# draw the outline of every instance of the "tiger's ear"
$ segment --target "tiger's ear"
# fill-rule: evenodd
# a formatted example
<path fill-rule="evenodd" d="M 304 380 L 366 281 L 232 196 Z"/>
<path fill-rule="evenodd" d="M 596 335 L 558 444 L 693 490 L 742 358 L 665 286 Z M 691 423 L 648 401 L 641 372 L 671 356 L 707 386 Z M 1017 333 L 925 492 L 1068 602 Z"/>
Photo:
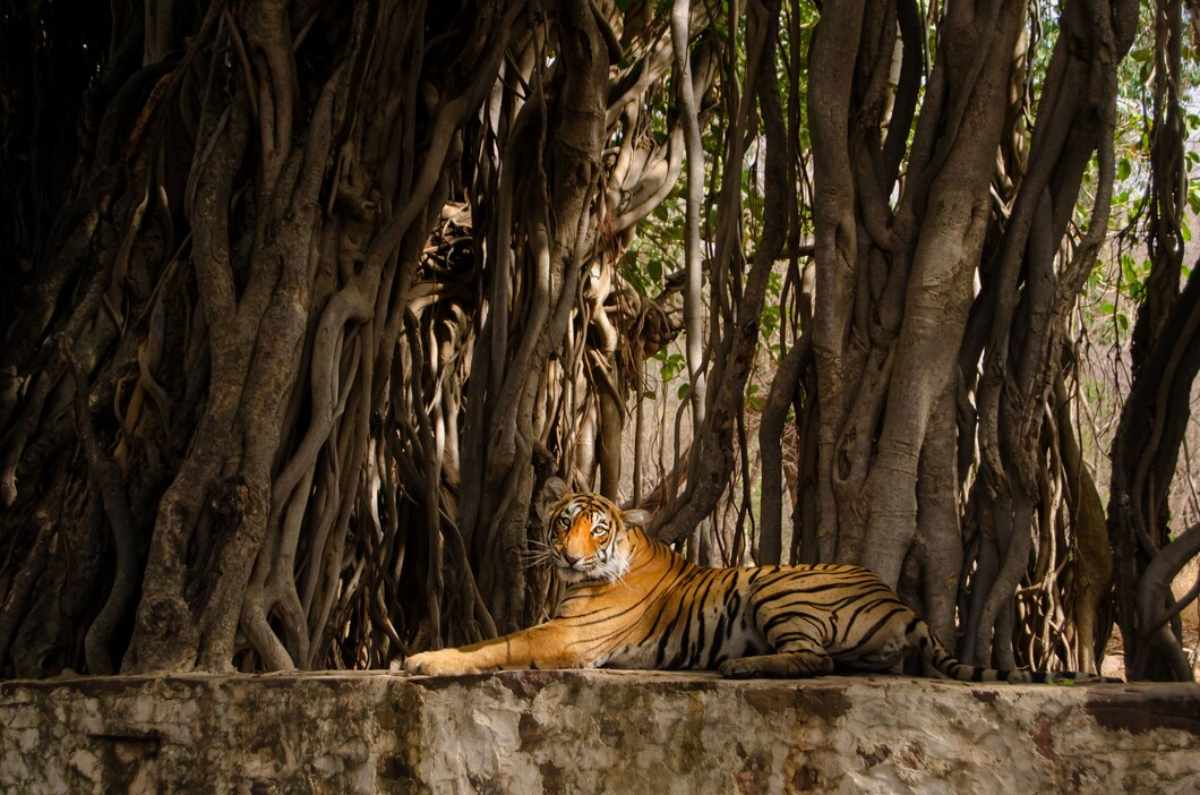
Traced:
<path fill-rule="evenodd" d="M 545 481 L 535 503 L 536 513 L 543 524 L 547 522 L 555 506 L 560 502 L 567 492 L 567 484 L 560 478 L 553 476 Z"/>
<path fill-rule="evenodd" d="M 631 509 L 622 511 L 622 517 L 626 526 L 635 526 L 645 529 L 650 522 L 652 517 L 649 511 L 642 509 Z"/>

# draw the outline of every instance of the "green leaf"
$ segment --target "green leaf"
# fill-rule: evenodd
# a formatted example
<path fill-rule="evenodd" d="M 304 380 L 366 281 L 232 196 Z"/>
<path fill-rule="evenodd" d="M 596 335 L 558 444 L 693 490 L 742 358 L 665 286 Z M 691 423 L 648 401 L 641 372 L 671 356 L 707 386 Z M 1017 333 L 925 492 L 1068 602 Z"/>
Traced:
<path fill-rule="evenodd" d="M 1132 257 L 1127 255 L 1122 255 L 1121 260 L 1122 275 L 1127 284 L 1135 284 L 1138 280 L 1137 275 Z"/>
<path fill-rule="evenodd" d="M 687 400 L 690 393 L 690 384 L 685 382 L 680 385 L 677 390 L 677 396 L 679 400 Z"/>
<path fill-rule="evenodd" d="M 1121 181 L 1128 179 L 1131 173 L 1132 169 L 1131 163 L 1128 159 L 1123 157 L 1118 163 L 1117 172 L 1117 179 Z"/>
<path fill-rule="evenodd" d="M 783 280 L 782 275 L 776 272 L 771 272 L 768 277 L 768 293 L 773 296 L 777 296 L 782 292 Z"/>
<path fill-rule="evenodd" d="M 647 275 L 655 282 L 659 282 L 662 275 L 662 264 L 660 260 L 652 259 L 647 262 L 646 267 Z"/>

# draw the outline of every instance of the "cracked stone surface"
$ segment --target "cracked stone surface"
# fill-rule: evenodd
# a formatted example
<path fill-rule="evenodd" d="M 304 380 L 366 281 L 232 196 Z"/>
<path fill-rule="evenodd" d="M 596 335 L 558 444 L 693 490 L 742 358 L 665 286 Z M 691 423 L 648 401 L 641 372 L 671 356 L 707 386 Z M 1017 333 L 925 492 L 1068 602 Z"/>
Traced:
<path fill-rule="evenodd" d="M 727 681 L 708 674 L 528 671 L 452 679 L 347 672 L 247 677 L 205 676 L 84 678 L 0 683 L 0 791 L 7 792 L 479 792 L 766 793 L 818 791 L 884 793 L 1104 791 L 1200 792 L 1200 685 L 1098 685 L 1067 687 L 968 684 L 896 677 L 828 677 L 807 681 Z"/>

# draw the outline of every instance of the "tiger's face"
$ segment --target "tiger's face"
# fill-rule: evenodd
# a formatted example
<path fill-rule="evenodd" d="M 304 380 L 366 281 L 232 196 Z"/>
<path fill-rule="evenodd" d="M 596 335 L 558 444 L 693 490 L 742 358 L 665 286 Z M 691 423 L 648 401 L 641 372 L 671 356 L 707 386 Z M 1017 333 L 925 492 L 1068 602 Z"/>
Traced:
<path fill-rule="evenodd" d="M 592 494 L 572 494 L 565 496 L 551 512 L 549 522 L 549 537 L 552 559 L 561 578 L 567 582 L 578 582 L 590 580 L 617 581 L 628 571 L 631 550 L 625 536 L 625 527 L 620 509 L 606 498 Z"/>

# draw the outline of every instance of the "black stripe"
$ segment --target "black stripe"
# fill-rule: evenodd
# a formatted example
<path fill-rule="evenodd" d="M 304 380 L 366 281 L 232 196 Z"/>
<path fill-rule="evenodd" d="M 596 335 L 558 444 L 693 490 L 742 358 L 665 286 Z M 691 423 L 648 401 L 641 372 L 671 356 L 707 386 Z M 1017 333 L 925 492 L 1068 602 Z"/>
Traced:
<path fill-rule="evenodd" d="M 640 646 L 655 637 L 659 637 L 658 627 L 666 610 L 671 604 L 671 599 L 664 597 L 660 597 L 659 601 L 660 607 L 652 623 L 650 628 L 642 638 L 637 641 L 636 645 Z"/>
<path fill-rule="evenodd" d="M 732 625 L 734 620 L 737 616 L 741 609 L 742 601 L 740 590 L 734 588 L 727 600 L 727 606 L 726 613 L 730 622 L 730 632 L 732 632 Z"/>
<path fill-rule="evenodd" d="M 828 637 L 832 639 L 830 631 L 818 616 L 810 614 L 798 615 L 798 619 L 811 625 L 818 635 L 823 638 Z M 836 624 L 831 616 L 830 625 L 834 631 L 833 636 L 836 632 Z"/>
<path fill-rule="evenodd" d="M 696 649 L 688 661 L 687 669 L 694 669 L 698 667 L 707 637 L 706 632 L 705 607 L 709 596 L 717 578 L 718 571 L 714 570 L 713 574 L 709 578 L 704 590 L 697 601 L 698 607 L 698 633 Z"/>
<path fill-rule="evenodd" d="M 829 602 L 818 601 L 804 596 L 801 591 L 785 590 L 781 590 L 754 602 L 754 609 L 752 613 L 753 620 L 758 624 L 760 610 L 764 605 L 792 598 L 792 601 L 778 605 L 778 609 L 786 609 L 798 606 L 803 606 L 811 612 L 834 613 L 839 610 L 862 598 L 863 594 L 857 592 Z M 881 598 L 872 603 L 878 605 L 889 601 L 908 610 L 904 603 L 894 598 L 889 599 Z M 890 594 L 890 589 L 885 588 L 881 590 Z"/>
<path fill-rule="evenodd" d="M 685 622 L 682 629 L 682 635 L 678 652 L 667 665 L 667 669 L 678 669 L 684 666 L 688 659 L 691 652 L 691 643 L 692 627 L 695 622 L 695 611 L 699 610 L 700 604 L 696 596 L 703 582 L 698 580 L 690 592 L 680 594 L 680 599 L 687 604 Z M 698 569 L 701 573 L 712 570 Z"/>
<path fill-rule="evenodd" d="M 878 599 L 863 604 L 857 607 L 851 614 L 846 624 L 846 629 L 842 639 L 849 640 L 849 634 L 855 627 L 861 615 L 865 612 L 876 608 L 887 603 L 888 600 Z M 894 611 L 888 615 L 895 616 L 899 611 Z"/>
<path fill-rule="evenodd" d="M 853 599 L 876 590 L 889 590 L 885 586 L 872 588 L 868 591 L 861 590 L 863 584 L 839 582 L 833 582 L 809 587 L 792 587 L 790 583 L 787 588 L 782 588 L 776 593 L 788 595 L 822 593 L 842 589 L 851 588 L 856 590 L 847 597 Z M 765 590 L 769 586 L 765 585 L 758 590 Z"/>
<path fill-rule="evenodd" d="M 773 651 L 779 652 L 783 650 L 780 647 L 789 642 L 797 639 L 806 640 L 812 644 L 818 646 L 823 646 L 818 640 L 801 631 L 791 631 L 780 635 L 775 638 L 773 642 Z"/>
<path fill-rule="evenodd" d="M 659 669 L 663 668 L 667 645 L 673 633 L 675 627 L 683 611 L 681 609 L 677 609 L 671 621 L 660 636 L 656 652 L 656 660 L 654 668 Z"/>
<path fill-rule="evenodd" d="M 636 645 L 640 646 L 652 638 L 656 636 L 656 631 L 664 613 L 671 600 L 664 598 L 660 598 L 659 602 L 660 606 L 655 618 L 646 634 L 641 639 L 636 642 Z"/>
<path fill-rule="evenodd" d="M 909 609 L 905 603 L 894 597 L 889 589 L 884 587 L 869 593 L 856 593 L 842 599 L 829 602 L 822 602 L 814 600 L 807 600 L 813 607 L 830 611 L 841 610 L 848 607 L 857 601 L 869 597 L 875 597 L 871 604 L 875 606 L 890 604 Z"/>
<path fill-rule="evenodd" d="M 671 573 L 669 568 L 659 579 L 651 589 L 637 602 L 632 606 L 620 612 L 592 621 L 576 623 L 572 623 L 572 626 L 587 626 L 609 620 L 618 618 L 635 609 L 651 599 L 657 592 L 662 582 Z M 574 622 L 576 619 L 588 617 L 607 608 L 600 608 L 600 609 L 586 613 L 566 617 L 561 620 L 568 622 Z"/>
<path fill-rule="evenodd" d="M 854 646 L 841 652 L 842 656 L 854 653 L 860 649 L 885 625 L 889 623 L 897 615 L 908 609 L 905 607 L 894 609 L 876 622 L 858 641 Z"/>
<path fill-rule="evenodd" d="M 758 624 L 760 610 L 766 605 L 778 600 L 787 598 L 793 595 L 791 591 L 782 590 L 774 594 L 757 599 L 758 594 L 756 591 L 751 597 L 751 601 L 752 605 L 751 616 L 754 623 Z"/>
<path fill-rule="evenodd" d="M 760 631 L 765 635 L 777 626 L 793 619 L 803 620 L 807 618 L 811 618 L 811 614 L 803 610 L 783 611 L 775 614 L 767 621 L 759 625 Z"/>
<path fill-rule="evenodd" d="M 828 587 L 848 587 L 860 585 L 870 581 L 879 582 L 878 578 L 869 572 L 863 570 L 863 574 L 870 575 L 855 577 L 850 574 L 841 575 L 817 569 L 780 569 L 765 577 L 759 585 L 759 590 L 766 590 L 779 583 L 787 581 L 798 582 L 814 578 L 821 579 L 833 579 L 834 581 Z"/>
<path fill-rule="evenodd" d="M 588 618 L 611 608 L 600 608 L 596 610 L 560 619 L 562 621 L 576 627 L 590 626 L 617 619 L 636 609 L 651 599 L 651 593 L 643 596 L 631 606 L 624 609 L 619 612 L 597 618 L 587 621 L 580 621 L 577 619 Z"/>
<path fill-rule="evenodd" d="M 666 609 L 671 603 L 671 593 L 674 583 L 670 583 L 666 588 L 665 592 L 658 596 L 660 606 L 659 611 L 646 635 L 636 642 L 639 647 L 655 635 L 660 621 Z M 670 566 L 653 588 L 653 592 L 657 593 L 659 587 L 669 574 L 674 573 L 676 563 L 683 564 L 687 563 L 683 559 L 673 557 Z"/>
<path fill-rule="evenodd" d="M 722 635 L 725 629 L 726 619 L 725 613 L 721 613 L 714 634 L 708 659 L 704 668 L 710 670 L 716 667 L 718 654 L 722 646 Z"/>
<path fill-rule="evenodd" d="M 705 569 L 694 568 L 670 586 L 663 598 L 670 600 L 677 608 L 674 617 L 660 638 L 656 653 L 656 663 L 655 668 L 675 668 L 682 655 L 686 652 L 690 619 L 685 617 L 687 610 L 679 605 L 686 604 L 689 600 L 688 587 Z M 668 644 L 675 632 L 681 617 L 685 619 L 683 641 L 678 652 L 669 664 L 664 664 L 665 656 Z"/>

